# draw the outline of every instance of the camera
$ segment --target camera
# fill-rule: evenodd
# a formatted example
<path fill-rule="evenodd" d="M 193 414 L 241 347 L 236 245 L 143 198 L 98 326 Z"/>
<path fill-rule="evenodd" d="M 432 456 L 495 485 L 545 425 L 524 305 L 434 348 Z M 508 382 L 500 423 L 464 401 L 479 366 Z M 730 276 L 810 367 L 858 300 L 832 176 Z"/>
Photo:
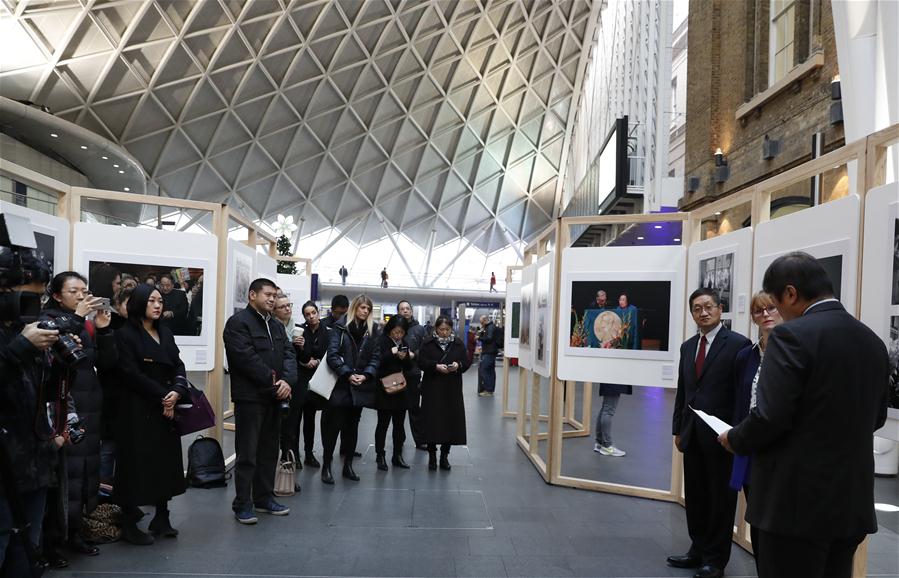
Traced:
<path fill-rule="evenodd" d="M 87 358 L 87 354 L 83 350 L 79 344 L 68 334 L 78 334 L 83 330 L 83 325 L 70 316 L 66 315 L 61 315 L 56 317 L 43 319 L 38 323 L 38 328 L 48 330 L 57 330 L 59 333 L 59 339 L 54 344 L 52 349 L 57 358 L 67 365 L 73 365 Z"/>
<path fill-rule="evenodd" d="M 73 444 L 77 444 L 84 440 L 85 430 L 83 424 L 77 415 L 71 414 L 67 421 L 66 430 L 69 441 Z"/>
<path fill-rule="evenodd" d="M 11 291 L 14 287 L 36 283 L 48 283 L 52 275 L 52 265 L 50 258 L 37 249 L 35 237 L 30 221 L 26 218 L 9 214 L 0 214 L 0 289 L 5 290 L 0 293 L 0 322 L 20 322 L 29 323 L 35 321 L 39 314 L 42 294 L 30 291 Z"/>

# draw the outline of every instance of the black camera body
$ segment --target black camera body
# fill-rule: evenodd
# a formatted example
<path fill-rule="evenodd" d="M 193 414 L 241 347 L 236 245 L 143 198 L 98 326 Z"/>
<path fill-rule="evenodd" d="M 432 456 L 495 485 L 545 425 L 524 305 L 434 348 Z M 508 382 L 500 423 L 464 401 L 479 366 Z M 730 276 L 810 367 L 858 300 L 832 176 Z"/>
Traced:
<path fill-rule="evenodd" d="M 83 441 L 85 434 L 85 429 L 83 424 L 78 416 L 73 416 L 67 422 L 66 427 L 66 431 L 69 441 L 73 444 L 78 444 Z"/>
<path fill-rule="evenodd" d="M 37 282 L 48 283 L 52 275 L 52 264 L 50 258 L 38 250 L 32 226 L 28 218 L 7 214 L 0 214 L 0 291 L 0 318 L 0 322 L 16 322 L 29 323 L 35 321 L 39 315 L 41 294 L 30 291 L 12 291 L 13 288 Z"/>
<path fill-rule="evenodd" d="M 73 365 L 87 358 L 87 355 L 82 348 L 69 334 L 78 335 L 83 329 L 83 324 L 79 322 L 71 316 L 63 314 L 55 317 L 42 319 L 38 324 L 38 328 L 48 330 L 57 330 L 59 333 L 59 340 L 54 344 L 52 349 L 57 358 L 67 365 Z"/>

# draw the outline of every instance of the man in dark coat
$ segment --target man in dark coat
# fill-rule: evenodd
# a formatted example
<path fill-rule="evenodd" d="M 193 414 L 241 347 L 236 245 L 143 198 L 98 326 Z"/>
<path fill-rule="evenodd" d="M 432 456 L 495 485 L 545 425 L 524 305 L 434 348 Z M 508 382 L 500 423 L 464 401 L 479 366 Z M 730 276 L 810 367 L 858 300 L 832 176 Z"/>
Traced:
<path fill-rule="evenodd" d="M 482 344 L 481 353 L 478 370 L 479 374 L 479 389 L 478 394 L 482 397 L 490 397 L 494 396 L 496 377 L 495 373 L 496 359 L 498 348 L 495 335 L 497 330 L 493 322 L 485 314 L 480 317 L 481 330 L 478 336 Z"/>
<path fill-rule="evenodd" d="M 164 310 L 162 318 L 160 322 L 162 326 L 166 327 L 175 335 L 188 335 L 192 334 L 188 327 L 189 323 L 188 315 L 189 311 L 189 305 L 185 291 L 174 288 L 174 282 L 171 275 L 165 274 L 160 277 L 159 285 L 159 289 L 163 299 Z"/>
<path fill-rule="evenodd" d="M 408 412 L 410 427 L 415 445 L 419 449 L 427 449 L 422 432 L 420 401 L 420 395 L 421 372 L 416 363 L 414 367 L 407 375 L 407 399 L 409 403 L 409 408 Z M 427 337 L 425 328 L 413 317 L 413 308 L 410 302 L 402 299 L 397 306 L 398 314 L 405 318 L 408 324 L 408 329 L 405 340 L 411 352 L 417 357 L 423 340 Z"/>
<path fill-rule="evenodd" d="M 333 329 L 335 324 L 345 315 L 349 307 L 349 300 L 346 295 L 336 295 L 332 298 L 330 311 L 328 316 L 321 320 L 321 323 L 328 329 Z"/>
<path fill-rule="evenodd" d="M 737 493 L 729 487 L 733 457 L 721 448 L 712 429 L 698 418 L 691 408 L 704 411 L 725 421 L 731 420 L 733 415 L 735 386 L 734 363 L 737 352 L 751 344 L 747 338 L 726 328 L 721 322 L 721 305 L 716 291 L 709 289 L 699 289 L 690 294 L 689 305 L 691 314 L 700 331 L 681 346 L 677 391 L 673 419 L 673 431 L 676 446 L 684 455 L 684 475 L 687 525 L 692 544 L 687 554 L 668 557 L 669 565 L 681 568 L 699 568 L 694 578 L 718 578 L 722 576 L 730 556 Z"/>
<path fill-rule="evenodd" d="M 275 515 L 287 515 L 290 509 L 276 502 L 273 497 L 274 480 L 278 459 L 281 406 L 289 402 L 291 390 L 297 379 L 296 355 L 282 323 L 271 316 L 278 288 L 271 280 L 260 278 L 253 281 L 249 287 L 247 308 L 232 315 L 226 324 L 223 337 L 231 376 L 231 396 L 235 407 L 236 449 L 235 484 L 236 496 L 232 505 L 237 521 L 243 524 L 255 524 L 257 520 L 254 510 Z"/>
<path fill-rule="evenodd" d="M 769 336 L 757 388 L 757 405 L 740 424 L 718 437 L 723 445 L 741 455 L 752 455 L 751 484 L 755 498 L 750 501 L 746 519 L 758 532 L 758 576 L 850 577 L 854 552 L 866 534 L 878 532 L 874 504 L 873 432 L 883 426 L 886 418 L 889 362 L 886 348 L 877 335 L 847 312 L 834 296 L 831 280 L 816 259 L 805 253 L 792 253 L 776 259 L 765 273 L 763 287 L 773 298 L 784 321 Z"/>

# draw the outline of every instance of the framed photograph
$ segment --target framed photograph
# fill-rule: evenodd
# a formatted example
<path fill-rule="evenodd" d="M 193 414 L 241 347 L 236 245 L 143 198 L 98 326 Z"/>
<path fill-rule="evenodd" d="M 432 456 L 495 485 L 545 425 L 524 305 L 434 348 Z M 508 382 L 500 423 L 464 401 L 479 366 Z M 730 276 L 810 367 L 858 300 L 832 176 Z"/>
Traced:
<path fill-rule="evenodd" d="M 832 283 L 834 291 L 834 295 L 837 300 L 841 299 L 842 287 L 842 273 L 843 255 L 839 254 L 821 258 L 817 258 L 818 262 L 823 266 L 829 277 Z"/>
<path fill-rule="evenodd" d="M 899 409 L 899 316 L 892 316 L 890 319 L 890 325 L 889 338 L 887 342 L 890 366 L 889 377 L 889 390 L 888 395 L 889 407 Z"/>
<path fill-rule="evenodd" d="M 540 265 L 537 270 L 535 294 L 536 306 L 535 318 L 536 324 L 535 364 L 545 369 L 549 353 L 549 339 L 551 318 L 549 314 L 551 305 L 551 263 L 548 262 Z"/>
<path fill-rule="evenodd" d="M 512 302 L 512 308 L 510 321 L 511 327 L 511 334 L 513 339 L 520 339 L 521 303 L 519 302 Z"/>
<path fill-rule="evenodd" d="M 723 314 L 731 313 L 734 282 L 734 253 L 731 252 L 699 260 L 699 281 L 697 287 L 715 290 L 719 296 Z"/>
<path fill-rule="evenodd" d="M 521 313 L 519 343 L 521 347 L 530 347 L 530 334 L 531 320 L 532 302 L 534 290 L 534 284 L 530 283 L 522 286 L 521 293 L 521 303 L 520 301 Z"/>
<path fill-rule="evenodd" d="M 206 345 L 205 331 L 212 331 L 211 325 L 203 323 L 203 302 L 206 291 L 204 281 L 208 264 L 205 260 L 186 258 L 135 256 L 120 254 L 103 254 L 92 252 L 85 252 L 88 268 L 88 281 L 92 291 L 99 295 L 105 293 L 107 288 L 98 286 L 98 282 L 110 282 L 117 276 L 129 275 L 140 283 L 154 284 L 163 294 L 164 312 L 171 311 L 173 316 L 166 316 L 161 322 L 174 333 L 178 345 Z M 167 294 L 159 287 L 161 277 L 166 275 L 172 278 L 172 287 Z"/>
<path fill-rule="evenodd" d="M 570 286 L 571 301 L 568 305 L 571 318 L 569 339 L 564 353 L 577 356 L 667 359 L 671 341 L 672 303 L 672 275 L 668 273 L 645 273 L 623 272 L 619 273 L 570 273 L 564 281 Z"/>
<path fill-rule="evenodd" d="M 891 301 L 891 305 L 899 305 L 899 218 L 896 218 L 893 223 L 893 233 L 892 237 L 893 241 L 892 258 L 892 281 L 891 292 L 892 296 Z"/>
<path fill-rule="evenodd" d="M 246 308 L 248 304 L 248 293 L 250 285 L 253 279 L 253 261 L 252 257 L 235 251 L 234 256 L 233 277 L 231 281 L 233 285 L 233 294 L 232 313 L 236 313 Z"/>

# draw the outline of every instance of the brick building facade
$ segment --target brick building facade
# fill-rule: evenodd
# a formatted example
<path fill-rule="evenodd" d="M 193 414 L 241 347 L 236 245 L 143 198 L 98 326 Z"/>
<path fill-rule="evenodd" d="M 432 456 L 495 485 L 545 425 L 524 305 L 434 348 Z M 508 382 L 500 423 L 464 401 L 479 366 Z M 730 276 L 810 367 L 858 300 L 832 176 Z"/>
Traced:
<path fill-rule="evenodd" d="M 836 46 L 830 0 L 691 0 L 689 5 L 687 122 L 684 196 L 678 205 L 686 211 L 725 196 L 813 158 L 813 135 L 819 133 L 822 154 L 844 145 L 843 123 L 831 123 L 832 82 L 838 74 Z M 811 203 L 812 183 L 800 183 L 775 195 L 774 211 L 788 211 Z M 849 187 L 844 166 L 823 175 L 818 192 L 821 202 L 845 195 Z M 749 214 L 748 205 L 705 225 L 706 237 L 742 227 Z M 780 153 L 767 161 L 762 157 L 765 138 L 780 142 Z M 722 170 L 714 155 L 720 147 L 726 168 Z"/>

